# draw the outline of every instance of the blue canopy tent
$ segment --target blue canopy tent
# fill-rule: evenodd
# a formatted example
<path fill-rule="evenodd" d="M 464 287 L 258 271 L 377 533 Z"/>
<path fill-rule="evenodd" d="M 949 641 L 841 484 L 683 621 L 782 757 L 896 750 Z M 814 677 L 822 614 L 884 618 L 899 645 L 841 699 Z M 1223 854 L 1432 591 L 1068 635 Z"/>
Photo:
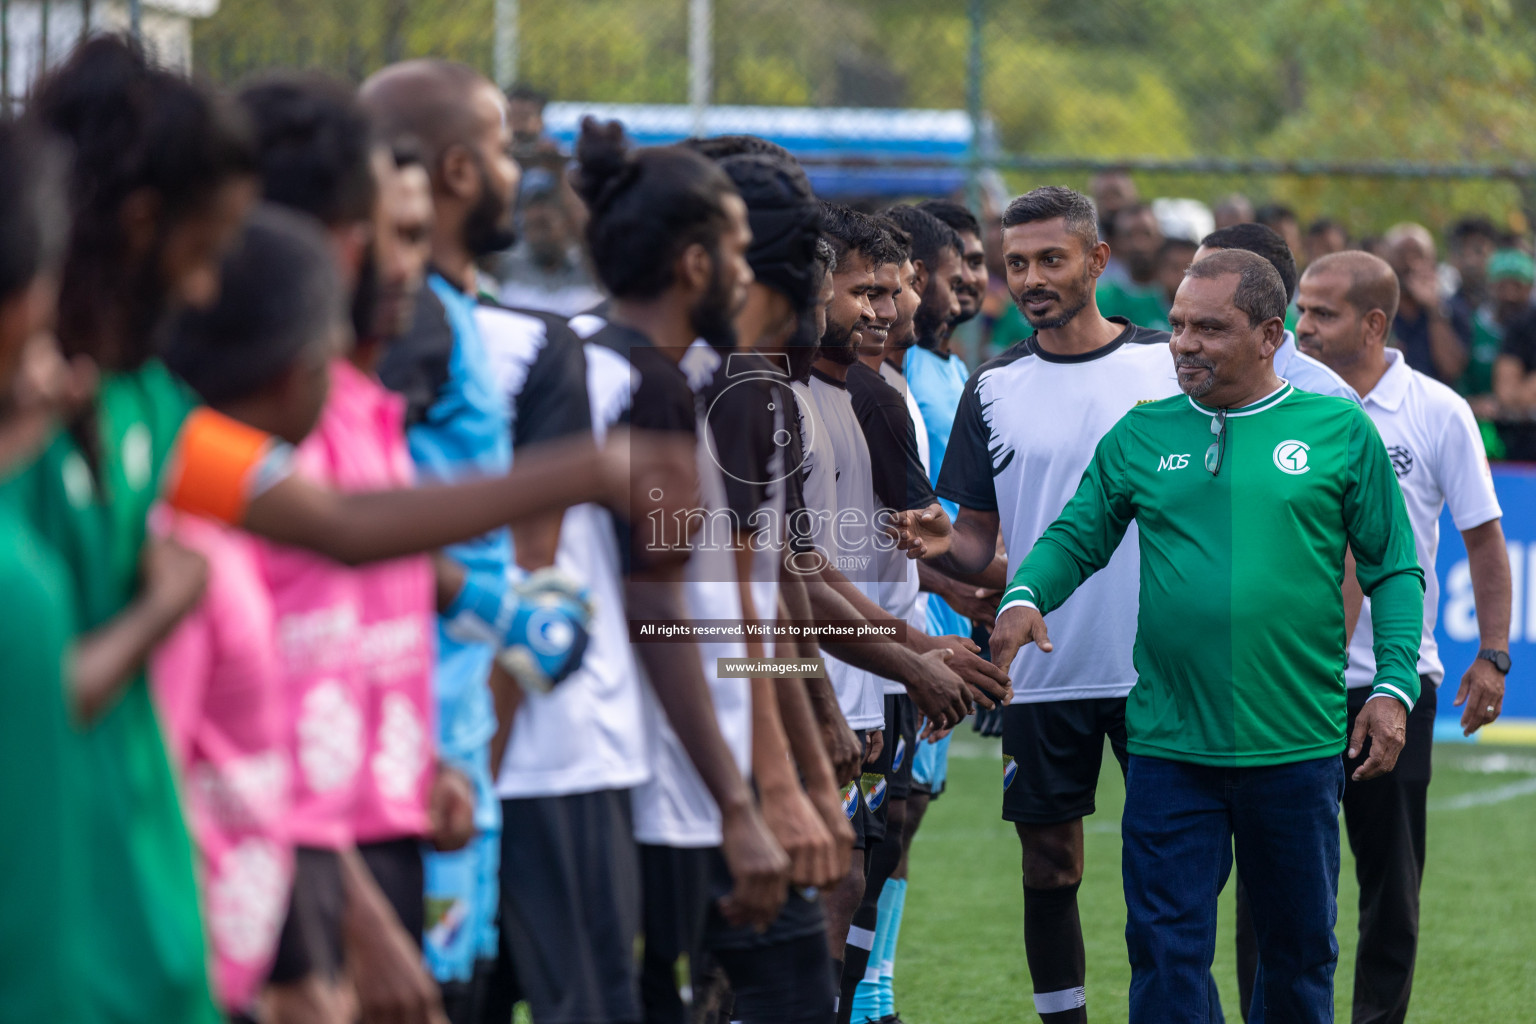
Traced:
<path fill-rule="evenodd" d="M 972 131 L 970 118 L 964 110 L 712 106 L 703 111 L 702 135 L 755 134 L 784 146 L 802 161 L 817 193 L 825 198 L 890 197 L 949 194 L 963 189 Z M 565 148 L 572 147 L 583 116 L 620 121 L 637 145 L 671 144 L 695 134 L 695 110 L 689 106 L 555 102 L 545 108 L 545 128 Z M 984 155 L 993 149 L 990 122 L 982 121 L 981 151 Z"/>

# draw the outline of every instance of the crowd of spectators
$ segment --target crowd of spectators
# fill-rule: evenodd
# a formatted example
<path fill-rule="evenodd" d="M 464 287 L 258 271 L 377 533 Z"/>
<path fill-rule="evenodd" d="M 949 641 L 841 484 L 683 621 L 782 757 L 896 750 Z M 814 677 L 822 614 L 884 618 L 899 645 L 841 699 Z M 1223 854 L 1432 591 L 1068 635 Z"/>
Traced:
<path fill-rule="evenodd" d="M 1536 462 L 1536 304 L 1532 304 L 1536 266 L 1530 237 L 1502 227 L 1486 216 L 1465 216 L 1444 227 L 1441 245 L 1428 227 L 1410 221 L 1392 226 L 1379 236 L 1354 238 L 1339 221 L 1324 216 L 1304 224 L 1293 209 L 1279 204 L 1255 205 L 1242 194 L 1227 195 L 1209 207 L 1209 221 L 1188 215 L 1188 203 L 1143 202 L 1128 174 L 1096 175 L 1091 188 L 1101 219 L 1101 234 L 1115 253 L 1097 289 L 1101 311 L 1147 326 L 1163 328 L 1172 296 L 1205 231 L 1254 220 L 1274 229 L 1287 241 L 1301 269 L 1318 257 L 1349 248 L 1362 248 L 1387 260 L 1398 273 L 1402 299 L 1391 334 L 1411 367 L 1449 384 L 1466 397 L 1480 421 L 1490 458 Z M 989 354 L 1002 351 L 1029 331 L 1006 291 L 1000 272 L 996 271 L 984 316 L 985 348 Z M 1292 305 L 1286 325 L 1293 328 L 1297 312 Z"/>
<path fill-rule="evenodd" d="M 1467 398 L 1479 420 L 1491 459 L 1536 461 L 1536 263 L 1531 236 L 1504 229 L 1486 216 L 1465 216 L 1444 227 L 1442 248 L 1428 227 L 1412 222 L 1397 223 L 1379 236 L 1353 237 L 1340 221 L 1324 216 L 1304 224 L 1294 209 L 1279 203 L 1257 204 L 1241 193 L 1228 194 L 1209 206 L 1187 200 L 1143 201 L 1131 175 L 1113 171 L 1094 176 L 1089 189 L 1099 213 L 1101 237 L 1111 245 L 1112 257 L 1097 287 L 1100 310 L 1147 327 L 1164 330 L 1172 296 L 1206 233 L 1248 221 L 1265 224 L 1284 238 L 1301 269 L 1320 256 L 1358 247 L 1386 259 L 1398 273 L 1402 301 L 1391 333 L 1411 367 L 1447 383 Z M 519 202 L 521 229 L 517 246 L 489 265 L 505 302 L 571 316 L 602 298 L 581 253 L 582 211 L 562 179 L 566 157 L 545 131 L 542 114 L 547 97 L 522 85 L 511 90 L 511 119 L 520 160 L 527 169 Z M 982 317 L 979 359 L 998 354 L 1032 331 L 1007 292 L 1001 268 L 1000 232 L 988 239 L 991 287 Z M 1292 304 L 1286 326 L 1293 329 L 1297 313 Z"/>

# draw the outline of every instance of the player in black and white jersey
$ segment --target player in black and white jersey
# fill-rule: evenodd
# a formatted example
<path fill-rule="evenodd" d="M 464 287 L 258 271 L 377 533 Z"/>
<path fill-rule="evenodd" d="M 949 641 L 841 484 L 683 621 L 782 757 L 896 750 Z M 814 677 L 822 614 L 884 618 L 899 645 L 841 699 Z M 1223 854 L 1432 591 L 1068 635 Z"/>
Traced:
<path fill-rule="evenodd" d="M 577 188 L 589 209 L 587 237 L 596 273 L 612 297 L 608 323 L 589 338 L 591 401 L 598 430 L 620 424 L 683 435 L 699 449 L 700 493 L 705 514 L 725 507 L 723 476 L 699 441 L 696 399 L 680 364 L 695 339 L 725 333 L 753 277 L 744 255 L 751 236 L 744 205 L 725 174 L 702 157 L 677 147 L 627 151 L 620 126 L 586 122 L 578 146 Z M 735 884 L 720 906 L 730 924 L 769 925 L 783 904 L 790 862 L 768 831 L 747 782 L 752 760 L 752 702 L 749 681 L 704 674 L 702 659 L 745 655 L 740 643 L 641 642 L 634 645 L 650 695 L 644 718 L 652 745 L 651 779 L 634 791 L 633 805 L 643 887 L 641 996 L 645 1021 L 686 1021 L 689 1013 L 677 979 L 699 947 L 713 887 L 715 857 L 723 857 Z M 615 543 L 627 580 L 626 593 L 629 618 L 666 621 L 742 617 L 733 558 L 728 544 L 693 543 L 647 522 L 615 522 Z"/>
<path fill-rule="evenodd" d="M 812 606 L 818 619 L 854 619 L 905 625 L 881 606 L 880 571 L 893 547 L 885 531 L 898 522 L 910 524 L 911 519 L 876 506 L 869 448 L 845 382 L 850 367 L 857 361 L 855 335 L 878 317 L 870 305 L 870 293 L 877 289 L 877 267 L 901 264 L 899 249 L 871 218 L 846 208 L 823 204 L 823 232 L 838 252 L 833 295 L 818 357 L 807 380 L 794 385 L 807 413 L 805 498 L 820 527 L 814 538 L 826 561 L 819 586 L 811 586 Z M 990 703 L 1007 689 L 994 669 L 978 658 L 968 639 L 930 637 L 908 630 L 904 643 L 853 645 L 845 652 L 825 644 L 838 658 L 826 662 L 848 723 L 868 736 L 867 769 L 856 790 L 845 795 L 865 859 L 855 858 L 845 882 L 827 896 L 830 942 L 847 991 L 860 980 L 873 938 L 873 922 L 857 926 L 851 922 L 864 894 L 868 860 L 883 832 L 888 780 L 879 770 L 881 749 L 896 736 L 886 734 L 882 678 L 903 682 L 918 708 L 941 728 L 962 718 L 974 698 Z M 845 1021 L 852 1006 L 842 1002 L 839 1016 Z M 847 935 L 847 948 L 839 948 L 839 935 Z M 857 966 L 851 974 L 844 968 L 847 961 Z"/>
<path fill-rule="evenodd" d="M 796 402 L 787 389 L 788 363 L 781 350 L 806 321 L 820 293 L 821 276 L 815 258 L 821 214 L 802 170 L 786 158 L 751 153 L 725 157 L 719 162 L 746 203 L 753 240 L 746 256 L 755 278 L 730 328 L 695 343 L 683 362 L 702 399 L 702 431 L 711 460 L 721 473 L 725 502 L 735 534 L 736 582 L 746 620 L 777 623 L 781 574 L 788 537 L 785 518 L 800 501 L 789 486 L 797 468 L 788 415 Z M 761 1024 L 780 1022 L 824 1023 L 832 1000 L 832 979 L 826 955 L 825 923 L 818 889 L 842 879 L 853 839 L 802 679 L 753 678 L 753 779 L 769 826 L 791 857 L 791 885 L 782 912 L 763 934 L 730 925 L 716 909 L 710 910 L 702 944 L 724 970 L 732 989 L 732 1020 Z M 748 637 L 748 656 L 756 658 L 776 652 L 769 643 Z"/>
<path fill-rule="evenodd" d="M 928 511 L 935 522 L 942 513 L 931 488 L 929 428 L 900 368 L 920 329 L 934 331 L 962 314 L 960 299 L 964 279 L 960 236 L 946 224 L 911 205 L 885 209 L 881 219 L 909 255 L 898 270 L 899 289 L 894 293 L 895 317 L 881 346 L 860 349 L 861 366 L 879 374 L 879 388 L 869 383 L 870 377 L 850 371 L 850 384 L 877 466 L 900 471 L 900 475 L 886 471 L 883 487 L 878 472 L 876 488 L 887 503 L 904 501 L 909 509 Z M 894 856 L 891 872 L 877 894 L 872 895 L 874 875 L 866 892 L 864 907 L 878 908 L 870 963 L 854 994 L 852 1021 L 895 1019 L 894 964 L 907 890 L 907 855 L 928 796 L 919 792 L 919 755 L 936 750 L 932 736 L 919 739 L 916 713 L 905 694 L 886 699 L 897 703 L 895 715 L 903 727 L 892 763 L 888 826 L 889 849 L 882 848 L 882 862 Z M 924 576 L 949 581 L 925 563 L 908 559 L 903 565 L 906 574 L 887 589 L 893 600 L 885 606 L 916 629 L 932 633 L 969 632 L 969 623 L 950 631 L 934 620 L 922 590 Z M 880 457 L 879 452 L 903 452 L 901 460 Z"/>
<path fill-rule="evenodd" d="M 1069 499 L 1102 436 L 1130 407 L 1178 392 L 1165 334 L 1101 316 L 1095 301 L 1095 283 L 1109 258 L 1109 247 L 1098 239 L 1096 214 L 1088 197 L 1062 187 L 1044 187 L 1013 200 L 1003 216 L 1004 255 L 1010 292 L 1037 333 L 981 367 L 966 384 L 936 490 L 960 506 L 951 551 L 935 564 L 963 575 L 980 573 L 992 562 L 1000 529 L 1012 571 Z M 1003 817 L 1014 822 L 1022 845 L 1025 898 L 1025 949 L 1033 980 L 1036 1010 L 1047 1024 L 1086 1021 L 1084 950 L 1076 898 L 1083 871 L 1083 817 L 1091 815 L 1106 736 L 1125 768 L 1125 698 L 1137 678 L 1131 657 L 1136 628 L 1139 565 L 1133 534 L 1103 571 L 1053 615 L 1051 628 L 1080 638 L 1051 655 L 1030 647 L 1010 665 L 1015 697 L 1004 713 Z"/>
<path fill-rule="evenodd" d="M 879 371 L 890 332 L 910 327 L 910 311 L 904 325 L 902 313 L 912 292 L 911 237 L 893 222 L 877 218 L 877 224 L 891 243 L 890 260 L 875 265 L 875 286 L 869 294 L 874 317 L 853 334 L 855 362 L 846 367 L 844 382 L 870 453 L 871 477 L 877 508 L 942 514 L 921 462 L 914 427 L 903 396 L 882 379 Z M 870 767 L 884 781 L 885 835 L 870 846 L 864 895 L 852 921 L 842 983 L 840 1019 L 879 1019 L 873 992 L 879 969 L 880 932 L 877 909 L 887 880 L 900 862 L 913 754 L 917 742 L 918 716 L 904 686 L 896 680 L 880 679 L 885 725 L 881 755 Z M 926 624 L 926 614 L 918 615 L 918 567 L 899 550 L 881 548 L 874 553 L 877 601 L 885 611 L 920 632 Z"/>
<path fill-rule="evenodd" d="M 500 729 L 492 750 L 505 833 L 501 865 L 503 944 L 516 985 L 497 988 L 487 1013 L 504 1016 L 519 997 L 539 1019 L 619 1024 L 638 1019 L 637 976 L 632 940 L 640 919 L 641 897 L 630 793 L 650 777 L 640 686 L 623 613 L 623 581 L 609 511 L 592 504 L 513 529 L 515 577 L 554 569 L 588 592 L 594 613 L 581 666 L 552 690 L 523 685 L 503 673 L 495 682 Z M 508 309 L 484 298 L 475 314 L 501 392 L 509 402 L 514 456 L 524 444 L 592 430 L 583 344 L 562 318 L 545 312 Z"/>

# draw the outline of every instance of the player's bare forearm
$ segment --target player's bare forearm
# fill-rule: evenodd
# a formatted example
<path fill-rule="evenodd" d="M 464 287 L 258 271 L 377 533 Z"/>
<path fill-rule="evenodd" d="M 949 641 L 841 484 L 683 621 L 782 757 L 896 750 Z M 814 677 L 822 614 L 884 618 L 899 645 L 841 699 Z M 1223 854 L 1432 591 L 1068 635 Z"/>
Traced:
<path fill-rule="evenodd" d="M 348 962 L 353 968 L 361 1019 L 398 1021 L 413 1024 L 446 1024 L 438 991 L 421 963 L 419 952 L 356 849 L 348 847 L 339 854 L 346 907 L 343 917 L 343 932 Z"/>
<path fill-rule="evenodd" d="M 491 741 L 491 765 L 493 775 L 499 772 L 501 764 L 517 714 L 525 695 L 518 681 L 497 662 L 493 662 L 489 681 L 497 722 L 497 729 Z"/>
<path fill-rule="evenodd" d="M 155 648 L 169 635 L 181 616 L 150 601 L 141 598 L 97 629 L 82 636 L 75 646 L 72 659 L 71 690 L 73 709 L 81 722 L 93 722 L 112 706 L 131 680 L 136 677 Z"/>
<path fill-rule="evenodd" d="M 521 569 L 530 572 L 554 565 L 556 557 L 563 519 L 563 512 L 554 512 L 549 514 L 523 520 L 513 524 L 512 530 L 516 563 Z"/>
<path fill-rule="evenodd" d="M 947 553 L 937 558 L 926 560 L 928 564 L 945 574 L 980 586 L 997 587 L 1006 581 L 990 579 L 987 574 L 996 559 L 999 519 L 996 512 L 985 512 L 961 507 L 953 525 L 951 545 Z"/>
<path fill-rule="evenodd" d="M 857 775 L 857 739 L 846 723 L 828 678 L 824 675 L 805 677 L 798 698 L 791 704 L 803 704 L 819 748 L 823 750 L 834 786 L 839 786 Z M 781 574 L 780 599 L 780 622 L 805 624 L 813 621 L 805 580 L 786 566 Z M 813 637 L 803 635 L 785 642 L 790 653 L 806 662 L 821 658 L 819 646 Z M 785 712 L 781 703 L 781 710 L 792 744 L 796 742 L 796 717 Z M 809 783 L 811 776 L 809 763 L 800 762 Z"/>
<path fill-rule="evenodd" d="M 1500 520 L 1494 520 L 1462 532 L 1467 551 L 1482 649 L 1507 650 L 1511 615 L 1512 587 L 1505 541 Z M 1505 696 L 1505 677 L 1491 662 L 1477 657 L 1462 676 L 1453 704 L 1464 708 L 1460 724 L 1468 737 L 1500 716 Z"/>
<path fill-rule="evenodd" d="M 806 680 L 798 678 L 775 680 L 774 690 L 780 717 L 793 759 L 808 787 L 816 785 L 834 785 L 834 773 L 820 734 L 819 724 L 810 699 Z"/>
<path fill-rule="evenodd" d="M 789 745 L 781 718 L 774 680 L 764 677 L 755 677 L 751 679 L 753 777 L 760 792 L 787 787 L 800 788 L 789 760 Z M 750 545 L 739 542 L 735 551 L 738 593 L 744 622 L 752 623 L 760 621 L 750 581 L 754 558 Z M 748 636 L 745 644 L 748 657 L 756 662 L 766 659 L 768 653 L 761 636 Z"/>
<path fill-rule="evenodd" d="M 242 527 L 270 540 L 310 550 L 350 565 L 412 555 L 467 540 L 528 517 L 549 516 L 577 503 L 610 499 L 613 493 L 612 466 L 588 440 L 550 442 L 519 453 L 518 467 L 509 474 L 449 485 L 435 485 L 374 492 L 342 493 L 290 476 L 251 501 Z"/>
<path fill-rule="evenodd" d="M 1006 584 L 1006 561 L 998 556 L 985 573 L 964 582 L 940 572 L 925 562 L 918 562 L 920 587 L 924 591 L 935 594 L 949 603 L 958 611 L 970 618 L 980 621 L 988 620 L 995 616 L 996 598 Z M 990 599 L 985 614 L 978 614 L 981 610 L 975 606 L 976 600 L 984 594 Z"/>
<path fill-rule="evenodd" d="M 813 714 L 818 722 L 824 726 L 828 723 L 843 723 L 846 728 L 846 722 L 842 713 L 833 688 L 827 676 L 809 678 L 805 680 L 806 694 Z"/>
<path fill-rule="evenodd" d="M 1507 649 L 1511 618 L 1512 588 L 1508 551 L 1500 519 L 1489 522 L 1462 532 L 1467 551 L 1478 625 L 1482 648 Z"/>
<path fill-rule="evenodd" d="M 207 565 L 202 556 L 169 539 L 151 538 L 141 552 L 141 589 L 132 602 L 112 619 L 81 637 L 74 647 L 69 683 L 70 703 L 79 721 L 94 721 L 114 703 L 131 680 L 136 677 L 158 645 L 165 640 L 201 598 L 207 578 Z"/>
<path fill-rule="evenodd" d="M 831 621 L 866 621 L 904 626 L 864 595 L 836 569 L 826 566 L 819 577 L 807 577 L 805 581 L 813 621 L 823 623 Z M 895 642 L 853 643 L 824 639 L 820 643 L 821 649 L 850 665 L 873 672 L 887 678 L 900 679 L 913 668 L 913 662 L 903 645 Z"/>
<path fill-rule="evenodd" d="M 435 602 L 436 611 L 440 614 L 447 612 L 451 607 L 460 593 L 468 577 L 468 570 L 459 562 L 440 552 L 436 552 L 432 557 L 434 574 Z"/>
<path fill-rule="evenodd" d="M 821 784 L 832 785 L 833 772 L 807 690 L 807 680 L 800 676 L 775 680 L 775 694 L 779 715 L 791 753 L 808 788 Z M 808 660 L 796 638 L 785 637 L 777 641 L 774 651 L 779 656 Z M 776 622 L 783 627 L 793 620 L 786 597 L 787 588 L 781 578 Z"/>

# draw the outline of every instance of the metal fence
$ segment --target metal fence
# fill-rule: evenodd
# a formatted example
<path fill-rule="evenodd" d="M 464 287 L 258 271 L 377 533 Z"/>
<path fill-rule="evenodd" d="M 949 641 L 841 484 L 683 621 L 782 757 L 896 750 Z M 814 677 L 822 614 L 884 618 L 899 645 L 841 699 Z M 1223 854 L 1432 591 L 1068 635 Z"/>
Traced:
<path fill-rule="evenodd" d="M 357 80 L 393 59 L 429 54 L 465 61 L 504 83 L 530 82 L 561 102 L 672 105 L 689 110 L 696 127 L 715 106 L 954 111 L 974 129 L 962 147 L 893 155 L 830 148 L 812 160 L 865 166 L 883 161 L 960 173 L 974 185 L 992 179 L 1003 194 L 1049 180 L 1084 186 L 1095 171 L 1129 170 L 1144 196 L 1187 196 L 1210 203 L 1233 192 L 1294 207 L 1303 222 L 1328 215 L 1359 237 L 1411 218 L 1440 231 L 1456 216 L 1479 212 L 1522 234 L 1536 196 L 1536 110 L 1528 101 L 1536 84 L 1536 0 L 1259 0 L 1239 6 L 1224 0 L 476 0 L 141 0 L 0 0 L 0 81 L 11 99 L 21 98 L 44 61 L 60 58 L 84 27 L 114 29 L 136 21 L 166 57 L 227 83 L 276 66 L 319 68 Z"/>

